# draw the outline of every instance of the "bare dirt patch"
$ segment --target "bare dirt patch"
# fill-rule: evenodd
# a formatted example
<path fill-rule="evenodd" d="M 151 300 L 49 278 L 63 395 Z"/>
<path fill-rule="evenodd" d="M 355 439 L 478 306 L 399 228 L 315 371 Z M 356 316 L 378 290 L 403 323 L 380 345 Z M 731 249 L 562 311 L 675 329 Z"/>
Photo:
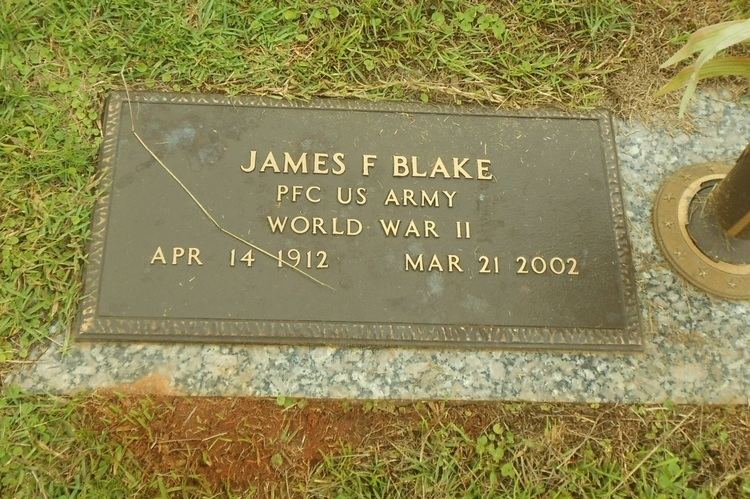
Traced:
<path fill-rule="evenodd" d="M 694 455 L 697 451 L 698 482 L 729 476 L 729 486 L 736 471 L 750 466 L 750 407 L 641 407 L 606 405 L 428 402 L 355 402 L 328 400 L 298 401 L 246 398 L 218 398 L 158 396 L 150 399 L 111 395 L 93 397 L 86 406 L 86 418 L 94 430 L 108 432 L 115 440 L 126 446 L 150 474 L 169 476 L 170 472 L 189 476 L 216 489 L 244 490 L 251 487 L 262 495 L 291 482 L 303 487 L 326 456 L 349 455 L 367 461 L 385 449 L 422 449 L 428 436 L 442 428 L 456 428 L 471 441 L 480 435 L 500 431 L 513 433 L 518 442 L 525 442 L 521 458 L 527 469 L 547 472 L 547 479 L 554 481 L 554 472 L 583 457 L 583 451 L 610 453 L 613 459 L 632 459 L 633 454 L 644 448 L 664 446 L 672 452 Z M 474 452 L 472 443 L 459 452 Z"/>
<path fill-rule="evenodd" d="M 87 410 L 91 422 L 97 429 L 110 431 L 154 473 L 168 473 L 173 470 L 184 470 L 218 486 L 225 483 L 241 488 L 251 485 L 279 481 L 289 474 L 304 475 L 326 455 L 343 445 L 359 445 L 366 439 L 382 438 L 385 430 L 392 422 L 388 413 L 363 410 L 362 406 L 351 406 L 329 401 L 299 401 L 285 406 L 272 399 L 230 398 L 190 398 L 159 396 L 152 399 L 113 396 L 88 405 Z"/>

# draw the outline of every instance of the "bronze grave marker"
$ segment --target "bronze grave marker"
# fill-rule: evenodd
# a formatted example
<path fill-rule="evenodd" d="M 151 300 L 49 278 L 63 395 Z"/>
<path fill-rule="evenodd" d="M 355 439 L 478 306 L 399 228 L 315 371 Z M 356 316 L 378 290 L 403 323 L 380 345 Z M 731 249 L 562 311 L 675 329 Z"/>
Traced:
<path fill-rule="evenodd" d="M 95 211 L 77 331 L 79 339 L 189 341 L 304 344 L 397 345 L 482 348 L 637 349 L 641 343 L 639 313 L 610 117 L 606 112 L 567 114 L 559 112 L 498 112 L 488 109 L 322 100 L 306 103 L 247 97 L 116 92 L 108 99 L 102 150 L 100 194 Z"/>

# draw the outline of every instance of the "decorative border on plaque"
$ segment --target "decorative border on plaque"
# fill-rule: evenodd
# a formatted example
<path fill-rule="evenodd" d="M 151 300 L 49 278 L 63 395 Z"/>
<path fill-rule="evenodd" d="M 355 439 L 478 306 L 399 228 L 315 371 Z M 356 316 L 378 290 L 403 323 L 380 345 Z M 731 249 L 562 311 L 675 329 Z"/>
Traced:
<path fill-rule="evenodd" d="M 255 96 L 233 96 L 119 91 L 109 94 L 103 119 L 104 137 L 100 151 L 99 194 L 94 211 L 84 281 L 84 291 L 76 323 L 77 339 L 85 340 L 254 343 L 259 344 L 292 344 L 392 346 L 398 345 L 428 347 L 554 349 L 563 350 L 640 350 L 642 346 L 640 312 L 621 190 L 612 119 L 609 111 L 569 112 L 553 110 L 510 111 L 476 107 L 340 100 L 287 101 Z M 594 120 L 598 122 L 610 196 L 610 208 L 614 229 L 627 325 L 622 329 L 412 324 L 286 321 L 248 320 L 210 320 L 102 317 L 96 314 L 110 202 L 110 197 L 117 146 L 117 132 L 123 106 L 129 100 L 133 104 L 144 103 L 164 103 L 292 108 L 425 114 L 451 114 L 505 117 Z"/>

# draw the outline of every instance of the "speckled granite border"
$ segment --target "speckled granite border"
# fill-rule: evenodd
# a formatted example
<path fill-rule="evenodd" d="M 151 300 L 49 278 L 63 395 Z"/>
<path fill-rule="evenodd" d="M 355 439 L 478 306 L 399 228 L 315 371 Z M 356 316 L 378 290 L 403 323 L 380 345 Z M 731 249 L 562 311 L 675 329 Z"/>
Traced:
<path fill-rule="evenodd" d="M 653 239 L 650 221 L 652 202 L 661 181 L 680 166 L 710 160 L 734 160 L 750 139 L 750 102 L 734 102 L 724 93 L 701 94 L 694 109 L 697 130 L 692 134 L 647 128 L 638 122 L 618 122 L 617 141 L 625 201 L 645 331 L 645 352 L 634 354 L 501 351 L 447 351 L 419 349 L 209 345 L 101 344 L 76 344 L 63 354 L 56 343 L 40 355 L 35 363 L 23 366 L 5 381 L 32 391 L 68 392 L 104 387 L 122 386 L 144 379 L 159 380 L 160 389 L 182 394 L 329 397 L 396 398 L 505 399 L 550 401 L 643 402 L 750 403 L 750 303 L 715 300 L 689 286 L 669 270 Z"/>

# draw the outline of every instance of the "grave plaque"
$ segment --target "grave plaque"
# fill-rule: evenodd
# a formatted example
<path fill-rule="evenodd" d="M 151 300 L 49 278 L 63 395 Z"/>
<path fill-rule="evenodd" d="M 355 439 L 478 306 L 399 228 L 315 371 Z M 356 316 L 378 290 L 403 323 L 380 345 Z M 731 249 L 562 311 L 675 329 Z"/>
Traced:
<path fill-rule="evenodd" d="M 305 103 L 250 97 L 115 92 L 108 100 L 104 119 L 105 135 L 100 156 L 101 176 L 77 329 L 79 339 L 414 346 L 479 348 L 638 349 L 641 343 L 638 307 L 610 116 L 605 112 L 567 114 L 554 111 L 498 112 L 490 109 L 324 100 Z"/>

